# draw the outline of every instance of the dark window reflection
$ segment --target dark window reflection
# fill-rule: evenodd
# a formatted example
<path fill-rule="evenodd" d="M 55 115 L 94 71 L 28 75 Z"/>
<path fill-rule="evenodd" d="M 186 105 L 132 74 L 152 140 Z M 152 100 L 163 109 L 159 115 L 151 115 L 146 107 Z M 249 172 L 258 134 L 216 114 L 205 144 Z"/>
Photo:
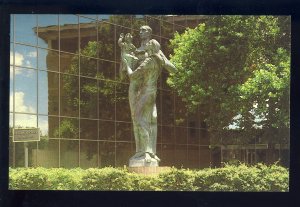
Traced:
<path fill-rule="evenodd" d="M 102 60 L 98 60 L 98 69 L 97 78 L 99 79 L 103 79 L 108 80 L 106 79 L 114 80 L 116 75 L 115 68 L 115 63 L 107 61 Z"/>
<path fill-rule="evenodd" d="M 39 95 L 39 103 L 43 103 L 43 101 L 48 100 L 48 114 L 51 115 L 58 115 L 59 113 L 59 74 L 57 73 L 47 72 L 47 77 L 48 81 L 49 82 L 43 81 L 43 79 L 39 78 L 39 87 L 39 93 L 44 93 L 42 94 Z M 44 78 L 46 74 L 46 72 L 39 72 L 39 77 L 40 75 L 41 74 Z M 39 108 L 46 108 L 45 105 L 41 104 L 39 104 Z M 48 94 L 44 92 L 43 88 L 46 89 L 48 88 Z M 40 100 L 44 98 L 46 99 L 44 100 Z"/>
<path fill-rule="evenodd" d="M 164 143 L 173 144 L 175 143 L 175 139 L 174 128 L 173 126 L 162 126 L 162 142 Z"/>
<path fill-rule="evenodd" d="M 129 103 L 128 96 L 128 87 L 130 87 L 126 84 L 123 84 L 119 83 L 117 84 L 116 85 L 116 98 L 117 96 L 116 105 L 116 120 L 121 121 L 126 121 L 130 122 L 131 120 L 131 116 Z"/>
<path fill-rule="evenodd" d="M 89 168 L 94 168 L 98 167 L 98 143 L 93 141 L 80 141 L 80 168 L 86 169 Z"/>
<path fill-rule="evenodd" d="M 99 98 L 98 102 L 99 106 L 99 118 L 102 119 L 115 119 L 115 86 L 114 82 L 98 80 L 99 87 Z"/>
<path fill-rule="evenodd" d="M 200 146 L 200 167 L 202 168 L 206 168 L 210 166 L 211 159 L 210 156 L 210 151 L 209 146 Z"/>
<path fill-rule="evenodd" d="M 133 144 L 129 143 L 116 142 L 116 166 L 121 166 L 128 165 L 128 161 L 130 157 L 134 155 L 134 153 Z"/>
<path fill-rule="evenodd" d="M 58 138 L 60 137 L 59 132 L 59 117 L 55 117 L 49 116 L 48 119 L 48 134 L 49 138 Z"/>
<path fill-rule="evenodd" d="M 175 127 L 175 135 L 176 139 L 174 140 L 176 140 L 176 144 L 187 144 L 187 128 L 179 127 Z"/>
<path fill-rule="evenodd" d="M 60 50 L 67 52 L 70 52 L 75 53 L 78 51 L 79 47 L 78 42 L 79 44 L 79 32 L 78 17 L 74 15 L 61 15 L 59 16 L 60 30 Z"/>
<path fill-rule="evenodd" d="M 181 25 L 174 24 L 174 33 L 177 32 L 180 34 L 181 34 L 187 29 L 183 26 L 179 26 Z"/>
<path fill-rule="evenodd" d="M 173 52 L 170 46 L 170 40 L 165 38 L 161 38 L 160 42 L 161 46 L 161 49 L 167 58 L 170 59 L 169 56 L 170 58 L 170 54 L 174 53 Z"/>
<path fill-rule="evenodd" d="M 161 153 L 159 158 L 161 159 L 160 165 L 163 166 L 168 166 L 173 165 L 175 164 L 175 160 L 181 155 L 177 155 L 175 152 L 175 145 L 169 144 L 162 144 L 162 146 Z"/>
<path fill-rule="evenodd" d="M 141 26 L 146 25 L 147 25 L 146 20 L 146 19 L 145 15 L 134 15 L 132 21 L 132 28 L 135 30 L 139 30 Z M 138 36 L 139 35 L 135 36 L 138 37 Z"/>
<path fill-rule="evenodd" d="M 116 155 L 115 142 L 99 142 L 99 167 L 103 167 L 110 166 L 114 167 L 115 165 L 115 157 Z"/>
<path fill-rule="evenodd" d="M 86 78 L 80 78 L 80 113 L 82 117 L 89 118 L 98 118 L 98 113 L 97 115 L 98 109 L 97 110 L 98 93 L 98 86 L 97 81 L 96 79 Z"/>
<path fill-rule="evenodd" d="M 91 47 L 88 47 L 89 42 L 96 42 L 97 40 L 97 28 L 98 26 L 95 20 L 86 18 L 80 17 L 79 22 L 80 20 L 80 26 L 79 24 L 80 30 L 80 46 L 81 50 L 86 50 Z M 92 52 L 94 51 L 89 51 Z M 88 51 L 84 51 L 86 52 Z M 86 53 L 85 55 L 87 55 Z"/>
<path fill-rule="evenodd" d="M 131 123 L 117 122 L 116 125 L 116 140 L 119 141 L 133 141 L 133 130 L 132 125 Z"/>
<path fill-rule="evenodd" d="M 199 143 L 200 133 L 200 129 L 194 128 L 188 128 L 188 144 L 194 144 L 198 145 Z"/>
<path fill-rule="evenodd" d="M 175 125 L 178 126 L 182 126 L 186 127 L 187 125 L 187 108 L 185 107 L 185 103 L 183 102 L 181 97 L 178 97 L 176 94 L 175 99 Z"/>
<path fill-rule="evenodd" d="M 154 17 L 156 18 L 150 17 L 148 15 L 147 20 L 148 27 L 149 25 L 152 29 L 152 34 L 158 36 L 160 36 L 160 17 Z"/>
<path fill-rule="evenodd" d="M 61 75 L 60 84 L 60 105 L 61 115 L 66 116 L 78 116 L 79 108 L 79 95 L 78 91 L 79 85 L 79 81 L 77 76 L 67 75 Z"/>
<path fill-rule="evenodd" d="M 79 141 L 71 140 L 60 140 L 60 167 L 67 168 L 74 168 L 79 167 Z"/>
<path fill-rule="evenodd" d="M 187 162 L 188 160 L 186 167 L 191 168 L 198 168 L 200 163 L 199 150 L 199 146 L 188 146 L 188 151 Z"/>
<path fill-rule="evenodd" d="M 97 73 L 97 59 L 92 58 L 84 56 L 81 56 L 80 59 L 80 74 L 84 76 L 92 77 L 96 77 Z"/>
<path fill-rule="evenodd" d="M 15 19 L 15 41 L 18 42 L 27 44 L 32 45 L 37 45 L 37 37 L 35 29 L 37 25 L 37 15 L 29 14 L 15 14 L 14 17 L 15 15 L 14 21 Z"/>
<path fill-rule="evenodd" d="M 187 145 L 176 145 L 175 148 L 175 153 L 174 166 L 178 168 L 185 167 L 185 166 L 187 162 Z"/>
<path fill-rule="evenodd" d="M 161 18 L 162 20 L 167 22 L 172 23 L 174 22 L 174 15 L 162 15 Z"/>
<path fill-rule="evenodd" d="M 98 140 L 98 122 L 97 120 L 93 120 L 81 119 L 80 122 L 80 139 L 97 140 Z"/>
<path fill-rule="evenodd" d="M 131 26 L 132 20 L 132 16 L 130 15 L 115 15 L 111 16 L 111 22 L 117 25 L 119 25 L 130 28 Z"/>
<path fill-rule="evenodd" d="M 171 38 L 173 37 L 173 24 L 169 23 L 170 22 L 161 21 L 161 35 L 162 37 Z"/>
<path fill-rule="evenodd" d="M 79 122 L 77 118 L 61 118 L 60 121 L 59 129 L 60 135 L 61 138 L 78 139 L 79 137 Z"/>
<path fill-rule="evenodd" d="M 115 141 L 115 122 L 113 121 L 104 121 L 100 120 L 99 123 L 99 139 L 102 140 Z"/>
<path fill-rule="evenodd" d="M 174 97 L 172 92 L 166 91 L 161 91 L 162 93 L 162 125 L 173 125 L 174 123 Z"/>

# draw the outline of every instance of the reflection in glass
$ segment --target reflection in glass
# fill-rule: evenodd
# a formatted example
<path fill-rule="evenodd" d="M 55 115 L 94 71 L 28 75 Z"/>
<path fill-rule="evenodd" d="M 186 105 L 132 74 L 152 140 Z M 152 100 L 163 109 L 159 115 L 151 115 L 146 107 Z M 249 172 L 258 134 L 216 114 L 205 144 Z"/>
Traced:
<path fill-rule="evenodd" d="M 79 18 L 80 26 L 79 24 L 80 30 L 80 46 L 81 50 L 87 47 L 89 42 L 96 42 L 97 40 L 97 24 L 94 19 L 90 19 L 81 17 Z"/>
<path fill-rule="evenodd" d="M 79 141 L 69 140 L 60 140 L 60 167 L 67 168 L 74 168 L 79 167 Z"/>
<path fill-rule="evenodd" d="M 79 85 L 79 81 L 77 76 L 67 75 L 61 75 L 60 80 L 61 81 L 60 86 L 60 105 L 61 115 L 66 116 L 78 116 L 79 104 L 79 95 L 78 91 Z"/>
<path fill-rule="evenodd" d="M 98 143 L 93 141 L 80 141 L 80 168 L 86 169 L 89 168 L 94 168 L 98 167 Z"/>
<path fill-rule="evenodd" d="M 14 41 L 14 16 L 12 13 L 10 16 L 10 42 Z"/>
<path fill-rule="evenodd" d="M 161 21 L 161 36 L 164 37 L 168 38 L 172 38 L 174 33 L 173 32 L 173 24 L 169 23 L 170 22 Z"/>
<path fill-rule="evenodd" d="M 60 121 L 59 129 L 60 137 L 63 138 L 78 139 L 79 137 L 79 126 L 78 119 L 76 118 L 61 118 Z M 55 136 L 57 133 L 58 129 L 55 130 Z"/>
<path fill-rule="evenodd" d="M 187 107 L 186 109 L 185 104 L 182 100 L 182 98 L 177 95 L 175 95 L 175 125 L 178 126 L 182 126 L 186 127 L 187 125 Z"/>
<path fill-rule="evenodd" d="M 176 145 L 175 148 L 175 155 L 176 159 L 174 159 L 174 166 L 178 168 L 185 167 L 185 166 L 187 162 L 187 145 Z"/>
<path fill-rule="evenodd" d="M 97 140 L 98 140 L 98 122 L 97 120 L 93 120 L 81 119 L 80 122 L 80 139 Z"/>
<path fill-rule="evenodd" d="M 169 59 L 170 59 L 170 54 L 174 53 L 173 52 L 173 51 L 170 46 L 170 41 L 169 39 L 161 38 L 160 45 L 161 43 L 161 49 L 166 57 Z M 168 71 L 163 71 L 166 72 Z"/>
<path fill-rule="evenodd" d="M 124 26 L 130 28 L 131 28 L 132 20 L 132 15 L 114 15 L 110 17 L 112 18 L 111 19 L 114 24 Z"/>
<path fill-rule="evenodd" d="M 59 30 L 58 29 L 58 15 L 52 15 L 46 14 L 48 15 L 43 14 L 42 15 L 38 15 L 38 46 L 44 48 L 54 49 L 58 49 Z"/>
<path fill-rule="evenodd" d="M 67 53 L 60 52 L 60 72 L 61 72 L 72 74 L 76 74 L 76 76 L 79 72 L 79 60 L 78 55 Z"/>
<path fill-rule="evenodd" d="M 37 68 L 37 49 L 34 47 L 27 46 L 23 45 L 15 44 L 14 61 L 15 65 L 18 66 L 26 67 L 31 68 Z"/>
<path fill-rule="evenodd" d="M 57 117 L 48 116 L 48 134 L 49 138 L 57 138 L 61 137 L 59 135 L 59 118 Z"/>
<path fill-rule="evenodd" d="M 134 15 L 132 19 L 132 28 L 135 30 L 139 30 L 141 26 L 146 25 L 147 25 L 146 22 L 146 17 L 143 15 Z M 135 34 L 134 37 L 139 37 L 138 34 L 138 32 L 136 36 Z"/>
<path fill-rule="evenodd" d="M 115 59 L 115 46 L 116 42 L 115 37 L 115 26 L 111 24 L 104 22 L 100 22 L 98 25 L 98 34 L 99 54 L 99 58 L 114 61 Z"/>
<path fill-rule="evenodd" d="M 39 112 L 45 112 L 49 114 L 50 115 L 58 115 L 59 113 L 59 74 L 57 73 L 40 71 L 38 75 L 43 77 L 43 79 L 39 77 Z M 45 111 L 48 107 L 48 112 Z M 46 105 L 48 101 L 48 105 L 46 107 Z"/>
<path fill-rule="evenodd" d="M 132 133 L 133 131 L 132 124 L 130 123 L 117 122 L 116 125 L 116 140 L 119 141 L 133 141 L 133 133 Z"/>
<path fill-rule="evenodd" d="M 45 137 L 48 138 L 49 128 L 48 120 L 48 116 L 38 116 L 38 127 L 40 131 L 40 135 L 41 137 Z"/>
<path fill-rule="evenodd" d="M 36 32 L 35 29 L 37 25 L 37 15 L 31 14 L 15 14 L 14 16 L 15 26 L 14 24 L 15 32 L 15 41 L 21 43 L 23 43 L 36 46 L 35 45 L 37 44 L 37 37 L 35 33 Z"/>
<path fill-rule="evenodd" d="M 115 154 L 116 156 L 115 142 L 99 142 L 99 167 L 103 167 L 110 166 L 114 167 L 115 165 Z"/>
<path fill-rule="evenodd" d="M 173 126 L 162 126 L 162 143 L 174 144 L 175 143 L 175 139 L 174 128 Z"/>
<path fill-rule="evenodd" d="M 97 108 L 98 92 L 98 88 L 97 81 L 96 79 L 84 78 L 80 78 L 80 113 L 82 117 L 89 118 L 98 118 L 97 114 L 98 110 Z"/>
<path fill-rule="evenodd" d="M 131 29 L 123 27 L 117 26 L 116 27 L 116 36 L 117 40 L 116 40 L 117 42 L 119 38 L 121 33 L 123 33 L 125 36 L 127 33 L 131 33 Z M 120 49 L 119 45 L 116 45 L 116 61 L 119 62 L 120 62 L 121 52 L 121 47 Z M 134 37 L 132 38 L 136 38 L 138 37 Z M 136 47 L 138 47 L 137 44 Z M 124 39 L 123 40 L 124 42 Z"/>
<path fill-rule="evenodd" d="M 125 121 L 130 122 L 131 120 L 130 108 L 128 98 L 128 87 L 130 87 L 126 84 L 117 83 L 116 90 L 117 103 L 116 104 L 116 120 L 121 121 Z"/>
<path fill-rule="evenodd" d="M 199 139 L 200 137 L 199 132 L 200 134 L 200 129 L 194 128 L 188 128 L 188 144 L 194 144 L 198 145 L 199 143 Z"/>
<path fill-rule="evenodd" d="M 35 70 L 19 68 L 15 68 L 15 91 L 14 95 L 15 101 L 15 112 L 36 113 L 37 111 L 37 71 Z"/>
<path fill-rule="evenodd" d="M 42 166 L 48 168 L 55 168 L 59 167 L 59 140 L 50 139 L 47 137 L 41 137 L 41 141 L 38 144 L 38 148 L 37 150 L 33 150 L 34 154 L 37 153 L 36 157 L 37 157 L 36 161 L 35 166 Z"/>
<path fill-rule="evenodd" d="M 115 80 L 115 74 L 116 76 L 115 67 L 115 63 L 107 61 L 102 60 L 98 60 L 98 71 L 97 78 L 101 79 L 105 79 L 105 80 L 109 79 L 111 80 Z"/>
<path fill-rule="evenodd" d="M 84 56 L 80 56 L 80 73 L 81 75 L 95 78 L 97 73 L 97 59 L 96 59 L 89 57 Z"/>
<path fill-rule="evenodd" d="M 187 128 L 179 127 L 175 127 L 175 135 L 176 139 L 175 137 L 176 144 L 187 144 Z"/>
<path fill-rule="evenodd" d="M 209 146 L 200 146 L 200 166 L 201 168 L 205 168 L 210 166 L 211 159 Z"/>
<path fill-rule="evenodd" d="M 58 71 L 59 71 L 59 52 L 51 50 L 40 49 L 39 47 L 38 52 L 38 68 L 41 70 Z"/>
<path fill-rule="evenodd" d="M 20 142 L 15 142 L 15 167 L 24 167 L 26 166 L 25 157 L 25 153 L 28 153 L 28 167 L 34 167 L 36 162 L 36 153 L 33 153 L 36 151 L 37 147 L 37 142 L 26 142 L 28 143 Z"/>
<path fill-rule="evenodd" d="M 100 119 L 99 124 L 99 139 L 102 140 L 115 141 L 115 122 L 113 121 L 101 121 Z"/>
<path fill-rule="evenodd" d="M 121 166 L 128 165 L 128 160 L 134 153 L 133 144 L 131 143 L 127 143 L 117 142 L 116 145 L 116 166 Z"/>
<path fill-rule="evenodd" d="M 188 154 L 187 159 L 188 163 L 187 161 L 186 167 L 191 168 L 198 168 L 199 166 L 200 161 L 199 152 L 199 146 L 188 146 Z"/>
<path fill-rule="evenodd" d="M 161 91 L 162 95 L 162 125 L 173 125 L 174 123 L 174 99 L 173 92 L 169 91 L 163 91 L 163 90 Z"/>
<path fill-rule="evenodd" d="M 159 156 L 161 160 L 160 165 L 163 166 L 167 166 L 174 165 L 175 159 L 177 159 L 177 155 L 178 156 L 180 155 L 175 154 L 175 145 L 169 144 L 162 144 L 162 148 L 161 151 L 160 156 Z"/>
<path fill-rule="evenodd" d="M 104 81 L 100 80 L 98 81 L 99 93 L 99 98 L 98 102 L 99 106 L 99 118 L 102 119 L 114 119 L 115 117 L 115 85 L 114 83 L 109 81 Z"/>
<path fill-rule="evenodd" d="M 180 34 L 181 34 L 187 29 L 183 26 L 179 26 L 181 25 L 174 24 L 174 33 L 177 32 Z"/>
<path fill-rule="evenodd" d="M 60 30 L 60 50 L 67 52 L 75 53 L 78 51 L 79 47 L 78 42 L 79 44 L 79 40 L 78 17 L 74 15 L 61 15 L 59 16 Z"/>
<path fill-rule="evenodd" d="M 152 34 L 158 36 L 160 36 L 161 32 L 160 34 L 160 17 L 157 18 L 159 19 L 155 18 L 154 18 L 147 16 L 147 25 L 151 27 L 152 29 Z"/>
<path fill-rule="evenodd" d="M 48 113 L 48 107 L 50 104 L 48 106 L 48 96 L 50 100 L 50 97 L 48 94 L 48 91 L 53 94 L 53 91 L 48 90 L 48 76 L 47 72 L 43 71 L 39 71 L 38 76 L 38 113 L 41 114 L 47 115 Z M 56 103 L 57 105 L 57 113 L 58 111 L 58 99 Z M 55 103 L 52 103 L 50 102 L 53 108 Z M 58 85 L 54 85 L 57 87 L 57 94 L 58 92 Z M 58 79 L 58 74 L 57 77 Z M 54 77 L 49 77 L 52 78 Z M 49 87 L 51 87 L 50 85 Z"/>

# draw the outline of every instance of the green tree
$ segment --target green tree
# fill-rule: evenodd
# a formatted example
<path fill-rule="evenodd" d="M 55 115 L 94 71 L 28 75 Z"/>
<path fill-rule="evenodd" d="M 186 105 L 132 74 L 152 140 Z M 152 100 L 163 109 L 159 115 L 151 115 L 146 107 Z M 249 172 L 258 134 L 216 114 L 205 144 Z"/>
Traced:
<path fill-rule="evenodd" d="M 289 126 L 290 48 L 290 17 L 262 16 L 216 16 L 210 18 L 204 23 L 199 25 L 194 29 L 188 29 L 182 35 L 176 34 L 171 43 L 174 53 L 171 60 L 179 70 L 168 79 L 169 85 L 178 92 L 190 111 L 194 111 L 197 107 L 201 108 L 202 117 L 210 130 L 222 131 L 235 121 L 237 126 L 245 132 L 253 133 L 253 126 L 259 126 L 269 130 L 285 131 Z"/>

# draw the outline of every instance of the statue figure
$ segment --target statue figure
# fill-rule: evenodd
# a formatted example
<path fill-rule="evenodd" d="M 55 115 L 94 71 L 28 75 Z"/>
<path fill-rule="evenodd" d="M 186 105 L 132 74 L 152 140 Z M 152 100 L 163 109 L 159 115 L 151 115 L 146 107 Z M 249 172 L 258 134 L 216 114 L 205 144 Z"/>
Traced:
<path fill-rule="evenodd" d="M 176 70 L 174 65 L 167 59 L 160 49 L 160 45 L 156 40 L 151 38 L 152 29 L 148 26 L 142 26 L 140 29 L 141 46 L 135 51 L 135 55 L 138 59 L 136 63 L 138 67 L 135 69 L 129 59 L 123 58 L 124 65 L 126 66 L 126 70 L 130 80 L 129 93 L 129 101 L 133 126 L 136 148 L 136 153 L 129 159 L 129 166 L 158 166 L 159 159 L 156 154 L 157 132 L 157 111 L 156 104 L 157 82 L 163 67 L 170 72 L 174 72 Z"/>

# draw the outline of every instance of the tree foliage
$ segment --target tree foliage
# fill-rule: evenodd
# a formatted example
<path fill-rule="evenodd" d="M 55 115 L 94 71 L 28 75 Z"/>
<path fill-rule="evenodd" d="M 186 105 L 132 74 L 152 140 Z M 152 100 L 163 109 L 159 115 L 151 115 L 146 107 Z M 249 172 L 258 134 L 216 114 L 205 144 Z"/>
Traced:
<path fill-rule="evenodd" d="M 255 127 L 273 128 L 273 129 L 289 127 L 290 49 L 290 17 L 260 16 L 216 16 L 210 18 L 204 23 L 199 25 L 194 29 L 187 29 L 182 35 L 176 34 L 171 42 L 171 46 L 174 50 L 174 54 L 171 59 L 178 69 L 168 80 L 169 85 L 178 92 L 191 112 L 200 106 L 202 115 L 211 130 L 222 130 L 234 122 L 238 125 L 240 129 L 249 130 Z"/>

